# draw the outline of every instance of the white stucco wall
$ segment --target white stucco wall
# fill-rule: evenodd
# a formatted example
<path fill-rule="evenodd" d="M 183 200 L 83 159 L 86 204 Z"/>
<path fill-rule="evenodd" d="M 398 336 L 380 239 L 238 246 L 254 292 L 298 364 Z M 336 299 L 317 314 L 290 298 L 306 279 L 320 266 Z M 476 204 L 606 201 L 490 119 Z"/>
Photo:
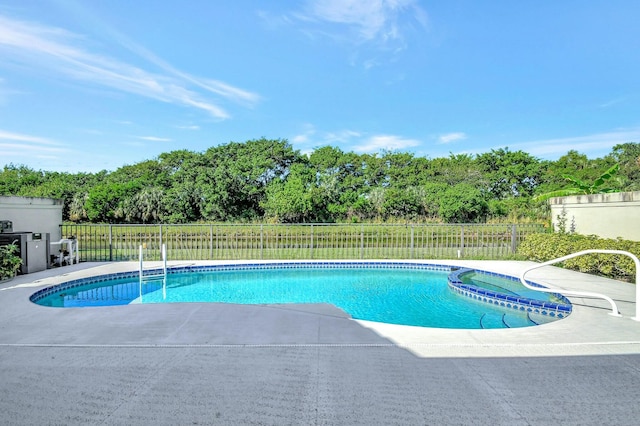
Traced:
<path fill-rule="evenodd" d="M 13 222 L 13 232 L 21 232 L 50 233 L 50 241 L 59 241 L 61 238 L 61 232 L 63 201 L 55 199 L 11 196 L 0 196 L 0 220 L 8 220 Z"/>
<path fill-rule="evenodd" d="M 605 238 L 619 238 L 635 241 L 640 241 L 640 191 L 628 192 L 560 197 L 550 199 L 553 227 L 558 230 L 558 218 L 564 208 L 566 212 L 566 230 L 569 231 L 571 226 L 575 223 L 575 232 L 584 235 L 595 235 Z"/>

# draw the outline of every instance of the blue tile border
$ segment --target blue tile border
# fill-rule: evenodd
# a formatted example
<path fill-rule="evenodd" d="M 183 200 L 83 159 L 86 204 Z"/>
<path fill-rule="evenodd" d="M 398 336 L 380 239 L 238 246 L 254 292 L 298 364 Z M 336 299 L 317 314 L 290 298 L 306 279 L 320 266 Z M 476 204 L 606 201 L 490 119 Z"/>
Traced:
<path fill-rule="evenodd" d="M 563 318 L 569 315 L 572 311 L 572 306 L 568 299 L 560 294 L 554 293 L 552 294 L 565 303 L 559 303 L 532 299 L 521 296 L 514 296 L 486 289 L 470 284 L 463 283 L 461 279 L 461 275 L 477 272 L 488 275 L 494 276 L 519 282 L 519 279 L 508 275 L 467 268 L 461 268 L 452 271 L 448 276 L 448 283 L 450 288 L 457 293 L 478 301 L 502 307 L 521 311 L 525 311 L 529 314 L 538 314 L 558 318 Z M 527 280 L 527 283 L 535 287 L 544 288 L 544 286 Z"/>

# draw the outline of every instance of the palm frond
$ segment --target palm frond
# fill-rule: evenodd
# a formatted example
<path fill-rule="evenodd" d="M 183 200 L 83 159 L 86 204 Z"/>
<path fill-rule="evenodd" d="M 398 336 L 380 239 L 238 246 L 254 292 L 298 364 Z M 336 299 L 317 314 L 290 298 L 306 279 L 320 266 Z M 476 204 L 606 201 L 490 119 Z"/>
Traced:
<path fill-rule="evenodd" d="M 538 195 L 532 199 L 535 202 L 540 202 L 545 201 L 551 198 L 581 194 L 585 193 L 581 189 L 577 188 L 565 188 L 567 189 L 562 189 Z"/>

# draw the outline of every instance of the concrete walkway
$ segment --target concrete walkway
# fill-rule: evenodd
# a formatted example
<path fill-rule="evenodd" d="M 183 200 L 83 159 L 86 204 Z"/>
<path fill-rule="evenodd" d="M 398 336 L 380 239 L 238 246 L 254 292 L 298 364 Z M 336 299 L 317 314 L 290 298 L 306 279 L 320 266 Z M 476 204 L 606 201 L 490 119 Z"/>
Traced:
<path fill-rule="evenodd" d="M 351 320 L 343 311 L 328 305 L 270 305 L 252 306 L 215 304 L 131 305 L 127 306 L 71 309 L 48 308 L 32 304 L 27 298 L 40 288 L 79 277 L 137 268 L 135 263 L 75 265 L 19 277 L 0 286 L 0 424 L 292 424 L 309 425 L 332 424 L 637 424 L 640 413 L 640 322 L 633 321 L 636 286 L 549 267 L 532 272 L 529 279 L 554 286 L 604 292 L 618 301 L 623 318 L 607 316 L 606 302 L 571 298 L 575 310 L 568 318 L 542 326 L 504 330 L 451 330 L 398 326 Z M 455 261 L 448 263 L 515 275 L 532 263 Z"/>

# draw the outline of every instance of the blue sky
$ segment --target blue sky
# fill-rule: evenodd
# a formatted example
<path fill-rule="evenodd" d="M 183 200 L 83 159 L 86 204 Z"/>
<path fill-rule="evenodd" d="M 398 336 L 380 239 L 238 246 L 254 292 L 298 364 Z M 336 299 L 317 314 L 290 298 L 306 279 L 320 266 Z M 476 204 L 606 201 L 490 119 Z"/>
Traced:
<path fill-rule="evenodd" d="M 640 2 L 633 0 L 554 1 L 465 0 L 429 1 L 407 0 L 189 1 L 113 0 L 101 2 L 78 0 L 0 0 L 0 164 L 23 164 L 35 169 L 69 172 L 111 170 L 181 148 L 201 152 L 214 145 L 260 138 L 286 139 L 303 153 L 328 144 L 359 153 L 398 150 L 432 158 L 461 153 L 481 153 L 503 147 L 525 151 L 541 159 L 556 159 L 572 148 L 593 158 L 607 154 L 618 143 L 640 141 Z"/>

